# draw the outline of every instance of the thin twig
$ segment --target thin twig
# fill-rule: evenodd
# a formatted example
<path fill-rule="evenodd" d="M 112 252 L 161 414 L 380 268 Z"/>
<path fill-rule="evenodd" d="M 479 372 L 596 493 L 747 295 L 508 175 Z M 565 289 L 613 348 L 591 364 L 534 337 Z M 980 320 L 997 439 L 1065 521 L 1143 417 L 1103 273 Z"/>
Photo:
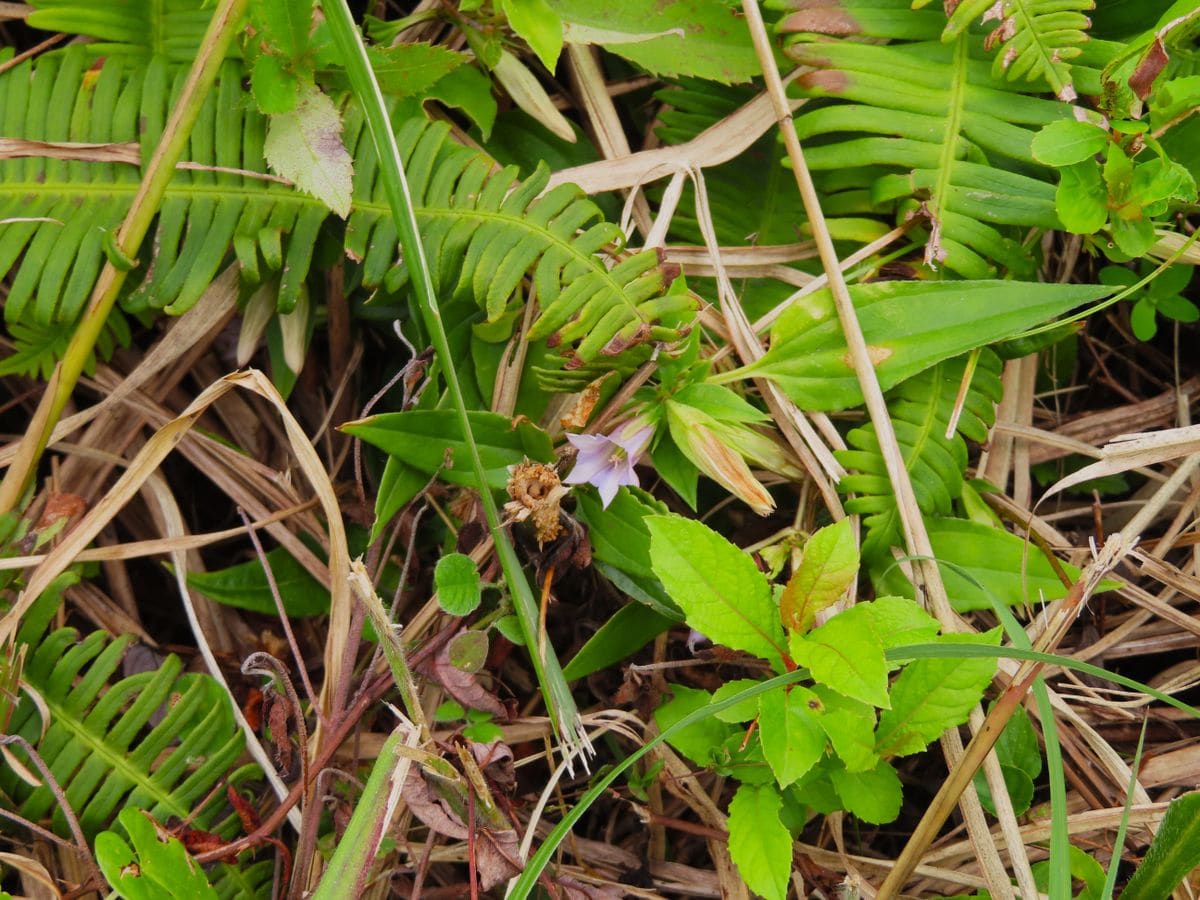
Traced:
<path fill-rule="evenodd" d="M 239 507 L 236 512 L 242 520 L 261 566 L 265 574 L 271 595 L 275 603 L 277 612 L 310 705 L 314 710 L 317 716 L 321 718 L 321 712 L 316 695 L 306 670 L 306 665 L 290 622 L 290 618 L 279 590 L 271 565 L 254 528 L 244 510 Z"/>

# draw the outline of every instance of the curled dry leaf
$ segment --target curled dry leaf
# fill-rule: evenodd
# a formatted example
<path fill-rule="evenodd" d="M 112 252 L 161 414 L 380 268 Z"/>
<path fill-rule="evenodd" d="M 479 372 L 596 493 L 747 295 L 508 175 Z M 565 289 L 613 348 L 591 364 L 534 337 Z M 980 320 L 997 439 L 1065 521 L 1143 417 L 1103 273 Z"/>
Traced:
<path fill-rule="evenodd" d="M 493 830 L 476 824 L 473 843 L 476 856 L 476 865 L 482 889 L 486 891 L 519 873 L 521 868 L 517 834 L 514 829 Z M 402 796 L 408 807 L 417 818 L 435 832 L 455 840 L 467 840 L 470 832 L 462 819 L 430 786 L 418 768 L 411 769 L 402 790 Z"/>
<path fill-rule="evenodd" d="M 467 708 L 485 711 L 499 718 L 507 718 L 507 711 L 498 698 L 483 687 L 475 676 L 455 667 L 450 658 L 449 651 L 449 644 L 445 644 L 434 657 L 423 662 L 418 668 L 422 673 L 439 683 L 451 697 Z"/>

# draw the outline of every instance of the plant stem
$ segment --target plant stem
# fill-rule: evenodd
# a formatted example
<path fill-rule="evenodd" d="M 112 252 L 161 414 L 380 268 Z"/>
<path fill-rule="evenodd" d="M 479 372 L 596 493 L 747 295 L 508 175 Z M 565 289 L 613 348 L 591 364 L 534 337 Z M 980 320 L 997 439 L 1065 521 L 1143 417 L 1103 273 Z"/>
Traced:
<path fill-rule="evenodd" d="M 574 701 L 552 648 L 543 654 L 538 651 L 538 606 L 514 549 L 500 521 L 499 511 L 485 477 L 484 468 L 470 425 L 466 407 L 418 229 L 407 182 L 384 100 L 346 0 L 322 0 L 321 6 L 374 143 L 387 198 L 392 211 L 406 265 L 421 313 L 444 374 L 451 401 L 456 413 L 503 574 L 519 618 L 553 725 L 568 757 L 577 749 L 590 750 Z"/>
<path fill-rule="evenodd" d="M 198 54 L 121 227 L 112 240 L 110 256 L 97 281 L 88 304 L 62 358 L 48 382 L 45 391 L 0 486 L 0 515 L 14 509 L 30 484 L 52 432 L 70 398 L 129 272 L 113 260 L 136 258 L 189 139 L 204 100 L 239 28 L 248 0 L 221 0 L 202 40 Z"/>

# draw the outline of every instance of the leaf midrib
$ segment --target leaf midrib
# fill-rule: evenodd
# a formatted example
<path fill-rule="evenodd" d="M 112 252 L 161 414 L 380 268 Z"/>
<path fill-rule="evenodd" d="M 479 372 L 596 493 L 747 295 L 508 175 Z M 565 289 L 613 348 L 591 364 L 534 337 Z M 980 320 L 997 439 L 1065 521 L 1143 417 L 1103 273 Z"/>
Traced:
<path fill-rule="evenodd" d="M 510 228 L 539 236 L 548 246 L 541 256 L 559 248 L 571 255 L 564 267 L 574 261 L 586 262 L 589 267 L 635 316 L 642 318 L 636 306 L 627 297 L 623 287 L 611 274 L 610 270 L 593 255 L 581 253 L 571 241 L 562 239 L 544 226 L 534 224 L 524 217 L 485 210 L 429 207 L 416 204 L 413 210 L 419 218 L 473 218 L 482 222 L 500 222 Z M 138 182 L 120 182 L 103 184 L 98 182 L 22 182 L 0 181 L 0 204 L 10 198 L 18 199 L 32 195 L 50 196 L 56 204 L 64 198 L 124 195 L 132 199 L 138 188 Z M 192 183 L 185 185 L 169 185 L 164 201 L 176 197 L 189 197 L 193 201 L 217 196 L 222 199 L 239 198 L 249 202 L 291 203 L 301 207 L 318 208 L 328 213 L 326 206 L 317 199 L 280 189 L 256 191 L 241 185 L 201 184 Z M 385 201 L 377 202 L 353 198 L 351 216 L 356 212 L 373 213 L 381 217 L 390 216 L 390 208 Z"/>

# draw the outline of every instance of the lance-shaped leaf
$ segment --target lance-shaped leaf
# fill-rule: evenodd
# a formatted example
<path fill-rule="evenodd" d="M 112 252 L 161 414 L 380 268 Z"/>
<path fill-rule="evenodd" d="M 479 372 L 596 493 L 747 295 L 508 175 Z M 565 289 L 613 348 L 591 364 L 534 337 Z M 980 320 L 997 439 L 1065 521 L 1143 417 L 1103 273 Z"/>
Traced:
<path fill-rule="evenodd" d="M 994 342 L 1001 341 L 1111 292 L 1111 288 L 1101 285 L 1067 285 L 984 280 L 959 282 L 886 282 L 849 286 L 881 387 L 885 391 L 941 361 Z M 776 382 L 803 409 L 830 411 L 861 405 L 863 397 L 851 364 L 830 293 L 823 291 L 810 295 L 783 314 L 773 329 L 771 347 L 759 361 L 710 380 L 723 381 L 764 376 Z"/>

